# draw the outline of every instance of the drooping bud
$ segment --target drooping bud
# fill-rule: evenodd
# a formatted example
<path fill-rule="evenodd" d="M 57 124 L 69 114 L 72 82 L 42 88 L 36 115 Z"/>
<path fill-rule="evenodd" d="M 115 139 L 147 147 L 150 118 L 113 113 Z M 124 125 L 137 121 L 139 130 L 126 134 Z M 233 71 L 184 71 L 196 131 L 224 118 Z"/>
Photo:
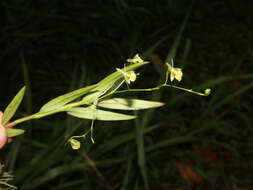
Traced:
<path fill-rule="evenodd" d="M 210 88 L 206 88 L 208 89 L 205 89 L 204 94 L 205 92 L 206 97 L 207 96 L 211 93 L 211 89 Z"/>
<path fill-rule="evenodd" d="M 81 144 L 78 140 L 74 139 L 70 139 L 69 141 L 72 148 L 72 149 L 76 150 L 80 148 Z"/>

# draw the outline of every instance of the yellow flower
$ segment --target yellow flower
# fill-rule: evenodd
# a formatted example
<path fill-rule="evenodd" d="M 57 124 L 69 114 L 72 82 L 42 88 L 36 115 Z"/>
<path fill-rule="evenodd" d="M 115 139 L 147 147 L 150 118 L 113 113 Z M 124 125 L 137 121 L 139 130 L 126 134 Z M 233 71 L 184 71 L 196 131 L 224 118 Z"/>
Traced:
<path fill-rule="evenodd" d="M 129 59 L 127 59 L 127 62 L 135 64 L 136 63 L 143 63 L 144 62 L 139 56 L 139 54 L 137 54 L 133 57 L 135 58 Z"/>
<path fill-rule="evenodd" d="M 130 83 L 135 81 L 137 77 L 137 74 L 133 71 L 128 71 L 130 72 L 126 72 L 124 76 L 127 83 L 130 84 Z"/>
<path fill-rule="evenodd" d="M 183 74 L 182 69 L 180 68 L 176 68 L 173 66 L 173 62 L 172 60 L 172 64 L 166 63 L 168 67 L 168 70 L 170 74 L 170 80 L 171 82 L 175 79 L 179 81 L 181 81 Z"/>
<path fill-rule="evenodd" d="M 133 71 L 130 71 L 126 72 L 118 68 L 116 68 L 116 70 L 122 73 L 127 84 L 131 84 L 130 83 L 135 81 L 137 77 L 138 73 L 137 74 Z"/>
<path fill-rule="evenodd" d="M 74 139 L 70 139 L 69 141 L 72 148 L 72 149 L 76 150 L 80 148 L 81 145 L 79 141 Z"/>

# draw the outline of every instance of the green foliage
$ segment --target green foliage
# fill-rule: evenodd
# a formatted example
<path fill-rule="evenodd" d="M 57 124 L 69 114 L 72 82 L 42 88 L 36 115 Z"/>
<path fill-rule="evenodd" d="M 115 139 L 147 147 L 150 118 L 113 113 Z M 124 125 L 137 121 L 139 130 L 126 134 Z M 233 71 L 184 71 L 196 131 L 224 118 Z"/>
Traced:
<path fill-rule="evenodd" d="M 2 105 L 9 103 L 10 98 L 23 83 L 21 74 L 23 73 L 27 90 L 24 102 L 14 116 L 21 118 L 40 109 L 45 102 L 59 95 L 89 86 L 100 80 L 105 74 L 114 72 L 120 67 L 124 75 L 123 60 L 137 52 L 142 52 L 142 58 L 149 59 L 151 63 L 139 69 L 140 75 L 125 93 L 111 95 L 101 99 L 93 105 L 93 101 L 101 92 L 85 94 L 63 105 L 71 104 L 82 99 L 91 103 L 83 106 L 93 106 L 100 110 L 99 103 L 115 98 L 125 98 L 165 102 L 165 107 L 135 112 L 136 120 L 114 122 L 95 121 L 94 134 L 96 144 L 92 144 L 89 140 L 80 140 L 82 146 L 75 152 L 66 143 L 70 137 L 90 131 L 90 120 L 80 119 L 59 113 L 54 116 L 22 123 L 16 126 L 26 130 L 26 133 L 16 138 L 0 155 L 5 157 L 6 171 L 13 171 L 14 177 L 13 183 L 21 189 L 72 189 L 144 189 L 144 181 L 152 189 L 202 189 L 206 188 L 230 190 L 235 188 L 252 187 L 252 116 L 253 112 L 252 105 L 252 48 L 249 44 L 250 24 L 244 24 L 248 19 L 236 14 L 241 8 L 230 10 L 229 2 L 213 1 L 206 6 L 207 1 L 197 1 L 188 20 L 181 24 L 191 1 L 178 1 L 174 0 L 164 1 L 92 1 L 84 3 L 80 1 L 72 2 L 59 0 L 53 1 L 28 1 L 4 0 L 4 5 L 9 16 L 6 32 L 2 32 L 1 43 L 4 43 L 0 58 L 2 63 L 9 63 L 3 66 L 1 77 L 9 79 L 0 81 L 8 86 L 1 85 Z M 165 65 L 160 64 L 159 59 L 168 63 L 174 57 L 175 67 L 181 67 L 184 74 L 181 84 L 199 91 L 211 87 L 212 95 L 205 98 L 182 92 L 178 93 L 177 89 L 162 88 L 154 92 L 129 92 L 135 88 L 146 88 L 162 84 L 164 80 Z M 182 179 L 174 161 L 185 162 L 204 179 L 206 184 L 191 184 Z M 201 156 L 207 146 L 214 148 L 209 158 L 217 158 L 218 162 L 206 162 Z M 123 75 L 110 89 L 106 85 L 104 92 L 125 90 L 117 87 L 125 79 Z M 185 25 L 188 31 L 184 32 L 184 28 L 179 25 Z M 155 54 L 158 60 L 150 59 Z M 22 62 L 22 73 L 18 62 Z M 210 25 L 210 20 L 217 22 Z M 228 16 L 227 12 L 234 12 Z M 236 22 L 238 16 L 240 23 Z M 22 55 L 19 59 L 20 50 Z"/>
<path fill-rule="evenodd" d="M 7 130 L 7 136 L 9 137 L 13 137 L 23 134 L 25 131 L 21 129 L 14 129 L 10 128 L 8 129 Z"/>
<path fill-rule="evenodd" d="M 85 87 L 60 96 L 50 101 L 43 106 L 42 107 L 39 112 L 23 118 L 13 121 L 14 124 L 18 124 L 33 119 L 37 119 L 60 112 L 66 112 L 70 115 L 79 118 L 93 120 L 89 131 L 79 136 L 73 136 L 68 141 L 72 146 L 73 149 L 79 149 L 80 145 L 79 141 L 75 140 L 75 138 L 85 138 L 88 132 L 90 132 L 92 141 L 94 144 L 93 133 L 94 120 L 110 121 L 129 120 L 137 118 L 133 115 L 129 115 L 105 110 L 97 109 L 96 106 L 112 109 L 125 110 L 136 110 L 153 108 L 163 106 L 164 104 L 159 102 L 139 100 L 137 99 L 112 99 L 104 100 L 104 99 L 117 93 L 136 92 L 141 92 L 158 90 L 162 87 L 172 87 L 202 95 L 210 95 L 210 89 L 206 89 L 204 94 L 200 93 L 180 87 L 168 84 L 168 79 L 170 74 L 171 83 L 175 77 L 179 81 L 181 81 L 183 74 L 180 68 L 174 68 L 172 59 L 172 65 L 168 64 L 164 83 L 153 88 L 143 89 L 131 89 L 119 91 L 118 90 L 124 82 L 129 85 L 130 83 L 135 81 L 137 76 L 133 70 L 134 70 L 148 63 L 142 60 L 137 53 L 132 59 L 127 59 L 131 64 L 123 69 L 115 69 L 117 70 L 96 84 Z M 20 103 L 24 95 L 25 86 L 23 87 L 6 109 L 4 115 L 8 116 L 8 120 L 12 117 Z M 7 133 L 8 137 L 16 136 L 24 133 L 24 130 L 13 129 L 9 129 Z M 145 171 L 143 170 L 143 175 L 147 190 L 148 189 L 148 185 Z M 145 157 L 143 156 L 142 161 L 140 161 L 140 165 L 145 167 Z M 83 96 L 82 100 L 76 101 L 75 100 Z M 93 104 L 90 106 L 86 105 Z M 178 79 L 178 75 L 180 75 Z"/>
<path fill-rule="evenodd" d="M 46 112 L 58 109 L 70 102 L 88 93 L 93 90 L 96 86 L 97 85 L 91 85 L 71 92 L 60 96 L 50 101 L 43 106 L 42 107 L 40 110 L 40 112 Z"/>
<path fill-rule="evenodd" d="M 149 101 L 136 99 L 128 99 L 118 98 L 114 98 L 112 99 L 104 100 L 100 101 L 97 105 L 100 107 L 112 109 L 127 110 L 139 110 L 153 108 L 163 106 L 164 104 L 160 102 Z"/>
<path fill-rule="evenodd" d="M 69 109 L 67 113 L 72 116 L 78 117 L 79 118 L 88 119 L 93 120 L 91 119 L 106 121 L 111 121 L 126 120 L 130 120 L 135 118 L 135 116 L 118 113 L 112 112 L 110 111 L 106 111 L 98 109 L 93 110 L 95 109 L 93 107 L 89 107 L 85 108 L 76 107 L 76 108 Z"/>
<path fill-rule="evenodd" d="M 41 118 L 58 112 L 67 111 L 70 115 L 75 116 L 80 118 L 84 118 L 94 120 L 123 120 L 136 118 L 134 116 L 130 116 L 106 111 L 98 110 L 95 108 L 97 116 L 94 119 L 94 109 L 90 107 L 82 108 L 77 106 L 79 106 L 92 104 L 96 105 L 100 98 L 103 98 L 114 94 L 119 87 L 124 83 L 124 76 L 120 71 L 116 71 L 96 84 L 85 87 L 60 96 L 50 101 L 43 106 L 42 107 L 39 112 L 24 118 L 18 119 L 13 122 L 16 124 L 21 123 L 28 120 Z M 25 86 L 16 96 L 14 99 L 6 109 L 4 114 L 5 118 L 8 116 L 8 120 L 12 117 L 20 103 L 23 97 Z M 124 68 L 125 72 L 131 71 L 135 69 L 148 63 L 141 60 L 137 63 L 129 65 L 129 66 Z M 82 100 L 73 102 L 75 100 L 83 96 Z M 157 104 L 152 107 L 158 107 L 158 104 Z M 88 94 L 87 97 L 83 95 Z M 152 105 L 149 106 L 151 109 Z M 119 79 L 121 81 L 118 83 Z M 159 104 L 161 106 L 163 104 Z"/>
<path fill-rule="evenodd" d="M 17 94 L 6 108 L 4 111 L 3 119 L 2 124 L 2 125 L 6 125 L 8 121 L 12 118 L 19 106 L 23 98 L 25 91 L 25 87 L 23 87 Z"/>

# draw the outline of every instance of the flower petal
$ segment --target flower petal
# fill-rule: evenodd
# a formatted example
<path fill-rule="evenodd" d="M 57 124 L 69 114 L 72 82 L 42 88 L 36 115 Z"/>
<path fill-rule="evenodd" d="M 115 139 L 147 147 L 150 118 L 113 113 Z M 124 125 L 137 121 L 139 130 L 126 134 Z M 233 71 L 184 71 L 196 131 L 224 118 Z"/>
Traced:
<path fill-rule="evenodd" d="M 181 69 L 179 68 L 174 68 L 174 71 L 176 80 L 181 81 L 183 74 Z"/>
<path fill-rule="evenodd" d="M 172 83 L 173 79 L 174 81 L 175 75 L 172 71 L 170 74 L 170 80 Z"/>

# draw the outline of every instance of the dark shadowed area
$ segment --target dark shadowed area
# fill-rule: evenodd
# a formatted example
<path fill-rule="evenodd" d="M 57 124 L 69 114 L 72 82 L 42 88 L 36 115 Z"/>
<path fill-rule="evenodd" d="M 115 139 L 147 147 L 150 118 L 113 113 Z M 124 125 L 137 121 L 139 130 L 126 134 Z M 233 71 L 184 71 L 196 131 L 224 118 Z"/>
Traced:
<path fill-rule="evenodd" d="M 79 189 L 92 190 L 96 189 L 119 190 L 249 190 L 253 188 L 253 64 L 253 2 L 249 0 L 238 1 L 234 0 L 201 0 L 197 1 L 181 0 L 109 0 L 105 1 L 99 0 L 92 1 L 84 0 L 1 0 L 0 8 L 0 110 L 4 110 L 16 93 L 26 84 L 27 89 L 22 104 L 13 119 L 21 118 L 36 112 L 48 101 L 53 98 L 79 88 L 94 84 L 119 68 L 123 68 L 127 58 L 133 57 L 136 53 L 151 63 L 138 70 L 140 74 L 130 88 L 150 88 L 162 83 L 165 62 L 173 58 L 175 67 L 182 68 L 184 74 L 181 82 L 172 84 L 202 92 L 207 88 L 212 88 L 211 94 L 205 97 L 172 88 L 166 88 L 153 92 L 129 93 L 117 96 L 164 102 L 166 105 L 160 108 L 134 112 L 139 117 L 134 120 L 115 122 L 95 121 L 94 132 L 95 145 L 88 137 L 81 141 L 82 145 L 78 151 L 72 150 L 66 140 L 74 135 L 79 135 L 88 130 L 91 124 L 89 120 L 78 119 L 62 113 L 36 120 L 25 122 L 14 127 L 25 129 L 26 133 L 16 138 L 0 152 L 0 158 L 5 167 L 0 172 L 0 178 L 4 170 L 14 176 L 10 183 L 22 190 L 72 190 Z M 10 188 L 0 183 L 0 189 L 6 190 Z M 122 89 L 127 88 L 124 84 Z"/>

